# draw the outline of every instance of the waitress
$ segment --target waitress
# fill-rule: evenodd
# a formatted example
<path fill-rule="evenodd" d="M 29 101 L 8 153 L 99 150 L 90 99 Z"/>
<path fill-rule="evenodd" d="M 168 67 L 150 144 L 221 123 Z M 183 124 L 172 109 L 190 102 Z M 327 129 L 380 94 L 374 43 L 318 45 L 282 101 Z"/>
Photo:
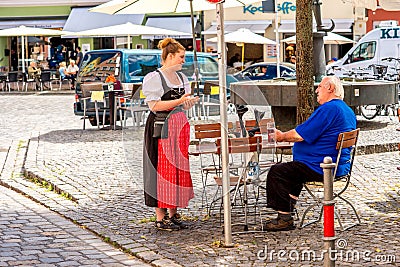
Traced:
<path fill-rule="evenodd" d="M 142 89 L 151 112 L 147 119 L 144 136 L 143 170 L 145 205 L 155 208 L 156 218 L 155 228 L 170 231 L 188 228 L 177 212 L 177 207 L 187 207 L 194 194 L 190 171 L 188 152 L 190 133 L 190 127 L 184 111 L 189 109 L 198 101 L 198 97 L 190 97 L 191 88 L 187 77 L 180 72 L 185 61 L 185 48 L 173 38 L 166 38 L 159 42 L 158 46 L 162 51 L 162 67 L 144 77 Z M 155 124 L 155 120 L 159 121 L 159 117 L 166 117 L 161 137 L 157 133 L 157 128 L 160 124 Z"/>

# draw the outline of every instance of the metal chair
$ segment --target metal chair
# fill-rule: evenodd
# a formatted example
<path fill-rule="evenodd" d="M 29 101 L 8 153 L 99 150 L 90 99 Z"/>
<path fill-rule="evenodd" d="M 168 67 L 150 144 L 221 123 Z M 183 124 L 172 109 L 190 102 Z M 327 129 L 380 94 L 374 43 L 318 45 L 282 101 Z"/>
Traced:
<path fill-rule="evenodd" d="M 361 223 L 360 218 L 355 208 L 351 202 L 341 195 L 346 191 L 350 184 L 351 173 L 354 161 L 356 151 L 356 147 L 360 128 L 352 131 L 340 133 L 336 144 L 336 148 L 338 152 L 336 163 L 333 173 L 334 181 L 334 190 L 336 186 L 340 184 L 343 186 L 338 188 L 336 192 L 334 191 L 334 199 L 338 198 L 346 203 L 351 209 L 354 213 L 356 217 L 356 222 L 344 228 L 339 212 L 335 211 L 335 216 L 338 220 L 339 226 L 342 231 L 346 230 Z M 316 195 L 318 191 L 317 190 L 323 188 L 323 184 L 318 182 L 310 182 L 304 184 L 306 191 L 313 199 L 314 203 L 307 208 L 304 212 L 300 222 L 300 227 L 304 227 L 311 224 L 321 221 L 323 210 L 322 199 Z M 348 174 L 343 176 L 337 177 L 336 176 L 338 165 L 343 149 L 351 149 L 349 163 L 350 161 L 350 169 Z M 304 223 L 306 217 L 309 212 L 316 206 L 322 206 L 319 210 L 318 218 L 314 220 Z"/>
<path fill-rule="evenodd" d="M 86 119 L 93 118 L 93 113 L 95 113 L 96 123 L 97 127 L 100 128 L 100 121 L 99 116 L 101 111 L 103 119 L 102 122 L 104 126 L 106 118 L 106 113 L 109 109 L 107 103 L 107 98 L 103 90 L 102 83 L 89 83 L 87 84 L 81 84 L 82 96 L 81 100 L 83 105 L 83 109 L 84 113 L 82 118 L 83 120 L 83 130 L 85 130 L 85 125 Z"/>
<path fill-rule="evenodd" d="M 252 137 L 230 138 L 228 140 L 228 152 L 234 159 L 234 154 L 239 154 L 240 158 L 240 162 L 235 173 L 230 174 L 229 179 L 232 189 L 230 190 L 232 207 L 233 208 L 237 206 L 237 196 L 240 196 L 240 206 L 243 211 L 244 220 L 243 227 L 244 232 L 248 232 L 249 228 L 248 213 L 249 206 L 248 190 L 247 186 L 253 183 L 253 179 L 257 179 L 257 177 L 250 176 L 247 174 L 252 173 L 252 162 L 257 161 L 262 149 L 262 136 L 254 136 Z M 213 204 L 219 199 L 221 200 L 220 213 L 222 212 L 222 196 L 215 198 L 222 187 L 222 182 L 221 171 L 214 178 L 218 187 L 213 200 Z M 254 206 L 254 215 L 257 215 L 258 201 L 255 196 L 252 206 Z M 221 155 L 221 144 L 220 139 L 217 139 L 217 154 Z M 254 218 L 254 222 L 257 223 L 256 216 Z M 260 225 L 262 228 L 261 216 L 260 218 Z M 243 187 L 243 192 L 239 191 Z"/>
<path fill-rule="evenodd" d="M 52 89 L 51 76 L 51 72 L 47 71 L 42 71 L 40 75 L 40 90 L 43 91 L 43 88 L 46 87 L 46 84 L 50 86 L 47 87 L 50 88 L 51 91 Z"/>
<path fill-rule="evenodd" d="M 142 83 L 132 84 L 132 91 L 128 90 L 123 93 L 130 92 L 130 94 L 116 97 L 116 111 L 120 110 L 119 111 L 119 115 L 121 119 L 121 127 L 126 127 L 126 121 L 128 117 L 128 113 L 132 118 L 132 122 L 133 126 L 139 127 L 142 121 L 144 121 L 144 115 L 149 111 L 149 107 L 143 103 L 144 96 L 141 90 Z"/>
<path fill-rule="evenodd" d="M 194 126 L 194 131 L 195 137 L 199 143 L 197 148 L 200 161 L 201 175 L 202 183 L 203 187 L 202 196 L 202 207 L 206 206 L 207 210 L 209 208 L 207 196 L 206 191 L 208 174 L 213 173 L 217 174 L 219 170 L 217 159 L 215 158 L 213 153 L 207 153 L 207 158 L 204 152 L 208 152 L 206 148 L 209 143 L 215 143 L 217 138 L 221 138 L 221 127 L 220 123 L 211 123 L 207 124 L 198 124 Z M 211 165 L 208 161 L 211 156 Z"/>
<path fill-rule="evenodd" d="M 8 77 L 6 81 L 6 86 L 7 86 L 9 91 L 11 91 L 11 83 L 12 83 L 17 86 L 18 91 L 19 91 L 19 87 L 18 72 L 9 72 L 8 75 Z"/>
<path fill-rule="evenodd" d="M 206 81 L 204 85 L 203 92 L 201 96 L 201 101 L 202 111 L 204 119 L 208 119 L 209 117 L 210 112 L 210 108 L 213 107 L 219 108 L 220 104 L 218 99 L 214 99 L 210 97 L 219 95 L 219 86 L 218 81 Z"/>
<path fill-rule="evenodd" d="M 65 81 L 68 85 L 68 86 L 70 90 L 72 86 L 72 82 L 71 80 L 66 78 L 64 79 L 62 79 L 61 75 L 59 75 L 58 80 L 56 80 L 59 84 L 59 90 L 63 89 L 62 88 L 63 83 L 65 83 Z"/>
<path fill-rule="evenodd" d="M 26 72 L 22 74 L 24 75 L 22 77 L 23 85 L 23 90 L 24 88 L 26 92 L 27 91 L 30 84 L 32 87 L 33 90 L 35 85 L 36 85 L 36 81 L 34 79 L 30 78 L 29 77 L 28 73 Z"/>

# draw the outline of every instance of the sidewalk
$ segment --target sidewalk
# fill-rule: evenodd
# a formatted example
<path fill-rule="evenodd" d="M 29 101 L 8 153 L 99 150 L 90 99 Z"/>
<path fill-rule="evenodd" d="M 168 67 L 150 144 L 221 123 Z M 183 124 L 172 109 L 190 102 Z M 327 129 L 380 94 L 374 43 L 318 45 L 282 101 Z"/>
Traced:
<path fill-rule="evenodd" d="M 1 173 L 0 190 L 0 266 L 102 266 L 106 267 L 129 266 L 144 266 L 143 262 L 104 242 L 100 238 L 84 228 L 80 227 L 64 217 L 29 199 L 47 201 L 52 198 L 57 199 L 61 202 L 67 202 L 61 196 L 30 183 L 24 180 L 21 170 L 27 146 L 22 142 L 15 144 L 11 143 L 8 150 L 4 148 L 0 150 L 0 160 L 2 168 L 4 162 L 4 168 Z M 14 180 L 18 180 L 20 184 L 16 190 L 28 196 L 24 196 L 7 188 Z M 39 198 L 38 193 L 46 194 L 46 198 Z"/>
<path fill-rule="evenodd" d="M 201 206 L 201 183 L 198 158 L 190 158 L 196 197 L 188 209 L 182 212 L 189 218 L 193 220 L 191 229 L 173 233 L 157 232 L 150 221 L 154 211 L 143 205 L 141 153 L 143 129 L 116 131 L 116 132 L 91 130 L 85 132 L 78 130 L 56 131 L 31 139 L 25 165 L 27 174 L 43 179 L 57 187 L 62 192 L 68 193 L 77 202 L 59 203 L 49 199 L 41 199 L 43 204 L 86 227 L 103 237 L 109 237 L 111 242 L 115 242 L 142 260 L 157 266 L 243 266 L 299 266 L 297 262 L 280 262 L 275 258 L 268 262 L 257 257 L 257 253 L 268 245 L 268 249 L 277 251 L 281 249 L 292 250 L 308 249 L 320 253 L 323 246 L 321 224 L 284 233 L 259 233 L 234 236 L 235 247 L 230 249 L 220 248 L 219 244 L 224 238 L 218 217 L 207 218 Z M 362 217 L 362 225 L 343 233 L 338 232 L 339 237 L 345 239 L 349 250 L 370 250 L 375 255 L 395 255 L 400 262 L 398 236 L 400 202 L 399 204 L 400 174 L 396 169 L 398 163 L 398 152 L 389 152 L 395 151 L 400 140 L 399 133 L 394 130 L 396 123 L 384 121 L 360 121 L 361 133 L 359 150 L 362 155 L 357 156 L 354 168 L 352 187 L 345 192 L 355 204 Z M 369 266 L 365 259 L 351 262 L 351 266 Z M 307 200 L 302 197 L 298 208 L 301 215 Z M 310 262 L 303 266 L 321 266 L 321 262 Z M 385 153 L 369 154 L 379 151 L 390 151 Z M 84 155 L 84 161 L 76 155 Z M 346 265 L 346 261 L 340 263 Z"/>

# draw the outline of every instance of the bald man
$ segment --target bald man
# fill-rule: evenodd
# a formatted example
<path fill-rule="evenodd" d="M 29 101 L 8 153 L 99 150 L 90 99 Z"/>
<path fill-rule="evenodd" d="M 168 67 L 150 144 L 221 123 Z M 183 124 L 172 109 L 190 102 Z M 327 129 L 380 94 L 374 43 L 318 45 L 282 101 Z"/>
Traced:
<path fill-rule="evenodd" d="M 276 140 L 280 142 L 284 141 L 295 142 L 293 148 L 293 161 L 279 164 L 272 166 L 267 176 L 267 205 L 278 212 L 277 218 L 267 222 L 263 228 L 267 231 L 274 231 L 291 230 L 295 228 L 291 214 L 305 182 L 316 181 L 323 182 L 323 171 L 319 164 L 323 162 L 324 157 L 330 156 L 335 163 L 337 155 L 336 144 L 339 133 L 354 130 L 356 127 L 356 116 L 350 107 L 343 101 L 344 95 L 344 90 L 339 78 L 332 76 L 323 77 L 323 79 L 316 90 L 317 97 L 317 101 L 320 105 L 304 123 L 289 131 L 283 132 L 276 130 Z M 342 153 L 340 163 L 337 172 L 337 176 L 341 176 L 347 174 L 350 169 L 350 164 L 348 161 L 350 157 L 350 149 L 344 149 Z"/>

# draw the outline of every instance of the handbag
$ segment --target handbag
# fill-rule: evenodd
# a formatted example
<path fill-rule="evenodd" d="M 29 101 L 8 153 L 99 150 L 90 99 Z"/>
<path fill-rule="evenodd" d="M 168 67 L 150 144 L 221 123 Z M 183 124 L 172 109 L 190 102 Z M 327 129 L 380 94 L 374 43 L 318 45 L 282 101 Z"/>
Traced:
<path fill-rule="evenodd" d="M 169 114 L 169 112 L 156 112 L 155 114 L 154 125 L 153 138 L 164 138 L 162 139 L 168 138 L 168 126 L 167 122 Z"/>

